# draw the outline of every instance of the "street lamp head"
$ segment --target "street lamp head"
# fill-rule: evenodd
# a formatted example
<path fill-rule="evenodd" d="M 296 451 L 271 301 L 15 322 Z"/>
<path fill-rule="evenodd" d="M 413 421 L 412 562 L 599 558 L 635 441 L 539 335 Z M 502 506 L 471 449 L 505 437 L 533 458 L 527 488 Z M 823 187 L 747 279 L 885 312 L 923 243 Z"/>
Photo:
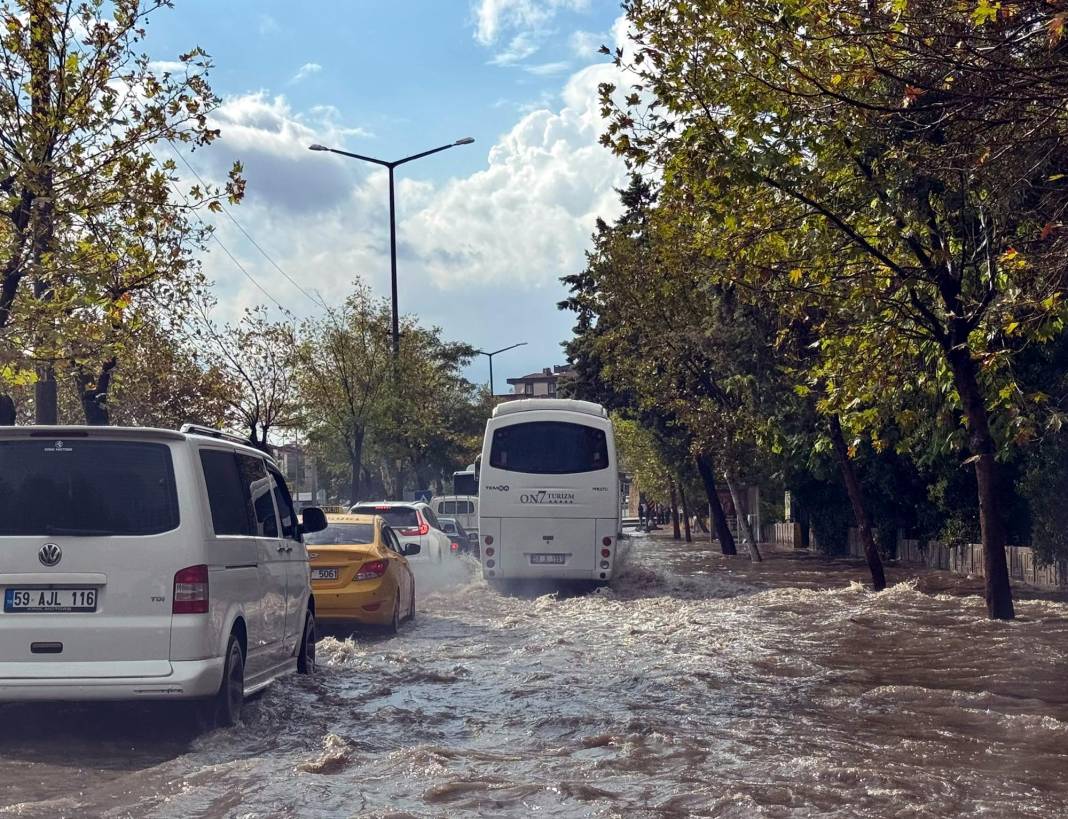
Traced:
<path fill-rule="evenodd" d="M 475 142 L 475 139 L 472 137 L 466 137 L 458 140 L 453 143 L 455 146 L 471 144 Z"/>
<path fill-rule="evenodd" d="M 313 144 L 309 146 L 309 150 L 316 151 L 329 151 L 330 149 L 323 145 L 319 144 Z"/>

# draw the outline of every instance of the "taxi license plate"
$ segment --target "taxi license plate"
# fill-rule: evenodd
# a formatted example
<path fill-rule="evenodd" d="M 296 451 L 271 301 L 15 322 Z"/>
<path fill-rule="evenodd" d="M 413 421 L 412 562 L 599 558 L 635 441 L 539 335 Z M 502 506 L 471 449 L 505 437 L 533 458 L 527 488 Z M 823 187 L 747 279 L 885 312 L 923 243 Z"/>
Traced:
<path fill-rule="evenodd" d="M 4 613 L 29 613 L 52 612 L 60 613 L 81 612 L 96 612 L 98 589 L 85 588 L 44 589 L 6 588 L 4 596 Z"/>
<path fill-rule="evenodd" d="M 337 568 L 325 568 L 323 569 L 312 569 L 311 574 L 311 580 L 337 580 Z"/>
<path fill-rule="evenodd" d="M 563 554 L 540 553 L 538 554 L 531 554 L 530 557 L 531 564 L 564 564 L 566 556 Z"/>

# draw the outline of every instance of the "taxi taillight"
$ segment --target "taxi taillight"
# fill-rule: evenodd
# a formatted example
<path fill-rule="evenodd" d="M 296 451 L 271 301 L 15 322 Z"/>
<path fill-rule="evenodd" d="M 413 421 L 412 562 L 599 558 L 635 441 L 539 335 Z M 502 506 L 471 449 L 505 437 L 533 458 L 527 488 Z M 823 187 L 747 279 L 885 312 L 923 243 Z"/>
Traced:
<path fill-rule="evenodd" d="M 355 580 L 362 580 L 371 579 L 383 576 L 386 572 L 388 567 L 388 562 L 384 560 L 376 560 L 363 563 L 355 576 Z"/>

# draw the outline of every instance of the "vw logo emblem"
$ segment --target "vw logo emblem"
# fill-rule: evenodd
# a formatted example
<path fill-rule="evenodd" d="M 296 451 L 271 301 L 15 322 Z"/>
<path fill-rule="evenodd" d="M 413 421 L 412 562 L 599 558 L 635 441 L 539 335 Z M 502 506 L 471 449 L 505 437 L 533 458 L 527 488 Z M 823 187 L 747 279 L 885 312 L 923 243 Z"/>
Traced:
<path fill-rule="evenodd" d="M 62 550 L 57 544 L 51 543 L 47 543 L 41 547 L 38 553 L 39 562 L 47 567 L 52 567 L 58 564 L 62 557 Z"/>
<path fill-rule="evenodd" d="M 62 449 L 63 447 L 63 442 L 64 441 L 60 440 L 55 442 L 55 448 L 58 449 Z"/>

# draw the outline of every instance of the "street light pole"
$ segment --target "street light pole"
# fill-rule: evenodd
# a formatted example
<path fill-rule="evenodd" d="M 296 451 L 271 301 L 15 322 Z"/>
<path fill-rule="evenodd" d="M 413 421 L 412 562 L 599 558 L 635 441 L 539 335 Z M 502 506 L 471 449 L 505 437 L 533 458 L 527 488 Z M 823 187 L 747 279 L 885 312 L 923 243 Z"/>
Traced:
<path fill-rule="evenodd" d="M 494 395 L 493 366 L 493 357 L 498 354 L 521 346 L 525 346 L 528 342 L 521 342 L 492 352 L 488 352 L 481 350 L 476 350 L 477 353 L 486 356 L 489 360 L 489 381 L 491 400 Z"/>
<path fill-rule="evenodd" d="M 471 144 L 476 140 L 470 137 L 466 137 L 449 144 L 415 154 L 396 161 L 388 161 L 315 144 L 308 147 L 311 151 L 329 152 L 387 167 L 389 178 L 390 253 L 391 259 L 392 352 L 395 362 L 399 355 L 399 323 L 396 240 L 395 187 L 395 169 L 401 165 L 457 146 Z"/>

